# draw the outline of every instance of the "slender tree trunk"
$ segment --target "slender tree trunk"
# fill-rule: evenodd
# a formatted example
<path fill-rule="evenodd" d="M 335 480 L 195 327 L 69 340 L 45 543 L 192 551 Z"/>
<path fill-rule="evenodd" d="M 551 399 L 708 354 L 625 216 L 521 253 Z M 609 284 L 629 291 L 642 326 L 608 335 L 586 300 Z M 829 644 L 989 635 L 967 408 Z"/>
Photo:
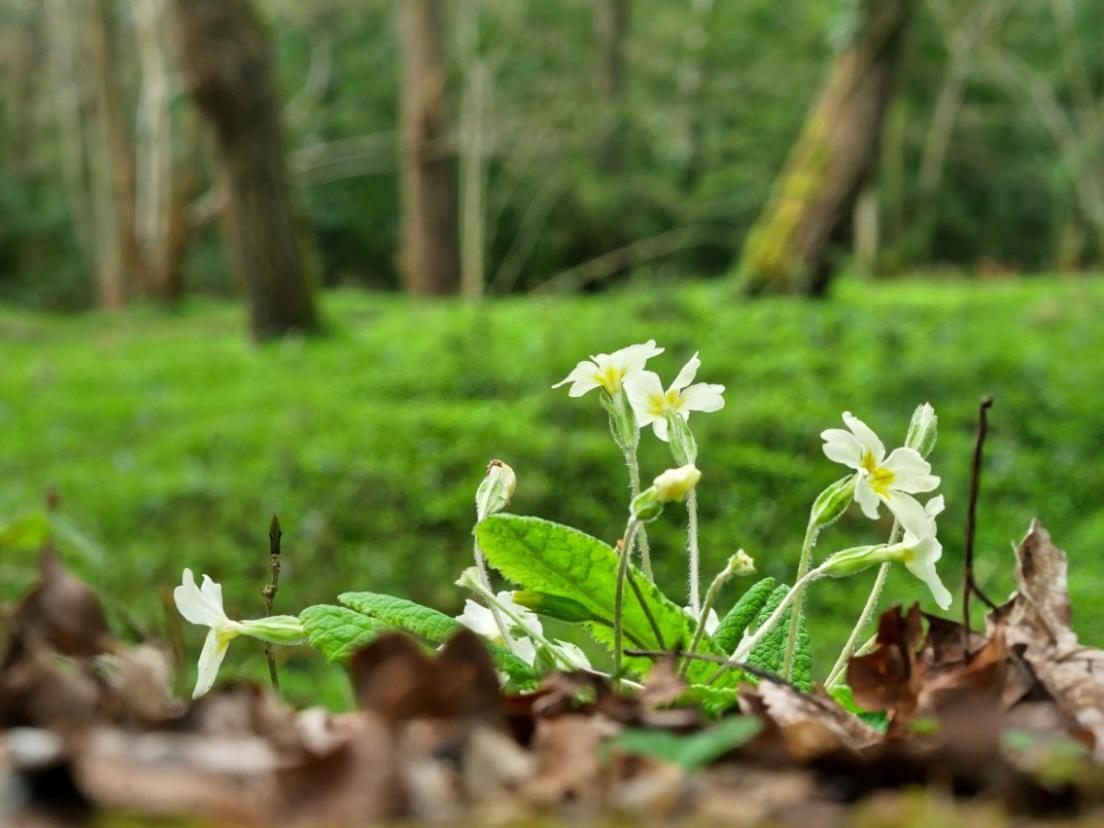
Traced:
<path fill-rule="evenodd" d="M 405 288 L 408 292 L 427 295 L 456 293 L 458 284 L 458 264 L 457 191 L 455 154 L 448 146 L 448 116 L 446 104 L 446 69 L 442 24 L 443 0 L 396 0 L 402 58 L 400 97 L 402 222 L 400 264 Z"/>
<path fill-rule="evenodd" d="M 120 104 L 123 97 L 118 68 L 118 53 L 115 32 L 115 0 L 94 0 L 88 21 L 95 89 L 100 146 L 97 161 L 101 168 L 96 175 L 103 176 L 98 202 L 99 213 L 112 213 L 102 230 L 105 234 L 104 245 L 114 243 L 117 247 L 104 260 L 119 271 L 111 280 L 119 283 L 111 305 L 121 305 L 125 300 L 128 284 L 140 276 L 142 270 L 135 231 L 134 158 L 129 136 L 129 129 Z"/>
<path fill-rule="evenodd" d="M 226 220 L 231 257 L 248 293 L 253 335 L 260 339 L 316 328 L 317 320 L 314 297 L 306 270 L 287 166 L 272 57 L 266 31 L 247 0 L 174 0 L 183 73 L 202 115 L 213 125 L 228 192 Z"/>
<path fill-rule="evenodd" d="M 712 23 L 713 14 L 716 7 L 715 0 L 691 0 L 690 22 L 684 34 L 686 52 L 680 72 L 680 91 L 687 105 L 687 132 L 688 152 L 682 178 L 684 187 L 690 190 L 699 179 L 704 165 L 705 124 L 707 112 L 706 98 L 708 66 L 708 53 L 711 34 L 714 30 Z"/>
<path fill-rule="evenodd" d="M 39 0 L 18 0 L 13 11 L 18 14 L 18 21 L 12 24 L 8 33 L 7 44 L 8 58 L 6 71 L 10 80 L 4 90 L 8 97 L 7 111 L 13 116 L 9 118 L 7 160 L 12 176 L 28 175 L 33 166 L 36 133 L 39 125 L 36 101 L 41 87 L 38 82 L 43 66 L 44 28 Z"/>
<path fill-rule="evenodd" d="M 171 246 L 173 242 L 173 136 L 170 112 L 171 77 L 167 57 L 167 47 L 163 23 L 167 9 L 166 0 L 134 0 L 134 21 L 141 78 L 139 93 L 135 154 L 136 163 L 135 222 L 137 240 L 142 268 L 142 284 L 146 294 L 163 301 L 173 301 L 179 297 L 179 276 L 170 272 L 177 257 Z"/>
<path fill-rule="evenodd" d="M 598 159 L 599 165 L 608 173 L 617 173 L 623 169 L 627 124 L 625 93 L 626 83 L 626 66 L 625 43 L 627 36 L 631 11 L 631 0 L 594 0 L 595 24 L 599 53 L 599 67 L 596 80 L 602 109 L 603 129 L 599 146 Z"/>
<path fill-rule="evenodd" d="M 461 291 L 464 296 L 476 298 L 484 294 L 486 235 L 486 112 L 490 81 L 488 66 L 481 53 L 479 43 L 480 17 L 480 0 L 462 0 L 457 27 L 463 66 L 464 83 L 460 109 L 460 223 Z"/>
<path fill-rule="evenodd" d="M 903 40 L 918 0 L 862 0 L 856 29 L 848 46 L 837 55 L 826 82 L 805 123 L 766 208 L 750 232 L 741 257 L 740 272 L 745 291 L 820 294 L 826 289 L 831 275 L 830 249 L 833 236 L 850 220 L 852 208 L 876 156 L 886 109 L 891 99 Z"/>

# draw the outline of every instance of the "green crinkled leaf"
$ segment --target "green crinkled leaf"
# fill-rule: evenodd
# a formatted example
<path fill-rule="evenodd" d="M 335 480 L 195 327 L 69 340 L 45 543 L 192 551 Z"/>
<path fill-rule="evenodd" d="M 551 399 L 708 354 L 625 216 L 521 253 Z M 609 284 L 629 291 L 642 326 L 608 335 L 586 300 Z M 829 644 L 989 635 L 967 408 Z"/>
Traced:
<path fill-rule="evenodd" d="M 728 752 L 746 743 L 759 734 L 763 726 L 758 719 L 747 716 L 733 716 L 701 731 L 686 735 L 679 735 L 669 731 L 636 729 L 623 731 L 613 739 L 611 745 L 624 753 L 647 756 L 691 770 L 705 767 Z"/>
<path fill-rule="evenodd" d="M 589 624 L 596 637 L 608 646 L 613 642 L 608 623 L 613 618 L 618 557 L 613 548 L 599 540 L 572 528 L 537 518 L 498 514 L 480 521 L 475 531 L 485 556 L 504 576 L 528 589 L 566 597 L 581 604 L 603 622 Z M 687 647 L 693 638 L 695 625 L 679 606 L 669 599 L 642 572 L 632 567 L 634 578 L 664 638 L 661 645 L 633 591 L 626 586 L 624 595 L 623 624 L 626 646 L 653 649 Z M 699 661 L 691 664 L 687 674 L 691 681 L 704 681 L 717 667 Z M 644 659 L 632 659 L 625 665 L 639 673 L 645 673 L 650 663 Z M 706 635 L 698 648 L 701 652 L 723 655 Z M 738 678 L 730 671 L 717 684 L 733 684 Z"/>
<path fill-rule="evenodd" d="M 738 705 L 738 689 L 734 687 L 719 687 L 710 685 L 696 684 L 688 687 L 683 697 L 688 704 L 698 707 L 707 718 L 717 718 Z"/>
<path fill-rule="evenodd" d="M 855 700 L 851 688 L 842 684 L 831 689 L 830 694 L 835 701 L 846 710 L 854 714 L 866 723 L 880 732 L 885 733 L 888 727 L 888 715 L 883 711 L 872 711 L 861 707 Z"/>
<path fill-rule="evenodd" d="M 747 627 L 758 615 L 776 587 L 776 579 L 769 576 L 760 580 L 747 589 L 721 621 L 713 635 L 714 643 L 723 651 L 730 653 L 736 649 Z"/>
<path fill-rule="evenodd" d="M 750 654 L 747 659 L 747 664 L 778 674 L 782 669 L 789 626 L 792 616 L 792 608 L 785 612 L 782 618 Z M 804 610 L 800 616 L 791 676 L 791 681 L 799 688 L 806 691 L 812 687 L 810 638 Z M 789 585 L 781 584 L 773 590 L 757 616 L 754 627 L 757 630 L 777 608 L 790 590 Z"/>
<path fill-rule="evenodd" d="M 343 662 L 357 649 L 370 643 L 380 634 L 387 631 L 389 627 L 380 621 L 349 608 L 333 605 L 315 605 L 305 609 L 300 613 L 299 618 L 307 635 L 308 642 L 328 660 L 334 662 Z"/>
<path fill-rule="evenodd" d="M 369 592 L 350 592 L 338 595 L 338 600 L 347 607 L 392 627 L 422 638 L 435 645 L 443 644 L 464 627 L 457 620 L 434 609 L 409 600 L 389 595 Z M 507 675 L 514 684 L 524 687 L 535 683 L 539 676 L 527 663 L 502 646 L 485 640 L 496 667 Z"/>

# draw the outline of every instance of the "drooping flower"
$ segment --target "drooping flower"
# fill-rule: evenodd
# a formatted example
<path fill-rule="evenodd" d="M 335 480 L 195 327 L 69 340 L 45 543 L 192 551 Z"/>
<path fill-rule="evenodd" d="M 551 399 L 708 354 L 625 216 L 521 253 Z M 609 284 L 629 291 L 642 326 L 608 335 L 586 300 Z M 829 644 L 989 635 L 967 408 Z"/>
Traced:
<path fill-rule="evenodd" d="M 688 420 L 691 411 L 714 412 L 724 407 L 723 393 L 725 389 L 723 385 L 703 383 L 692 384 L 701 363 L 697 352 L 681 370 L 672 384 L 665 391 L 658 375 L 650 371 L 642 371 L 635 377 L 626 382 L 626 390 L 640 427 L 651 425 L 657 437 L 666 442 L 668 438 L 668 414 L 674 414 Z"/>
<path fill-rule="evenodd" d="M 931 466 L 915 449 L 905 447 L 897 448 L 887 456 L 884 445 L 872 429 L 848 411 L 841 415 L 849 430 L 828 428 L 820 435 L 825 442 L 823 448 L 826 457 L 856 471 L 854 498 L 868 518 L 877 519 L 880 503 L 884 503 L 906 531 L 919 538 L 934 534 L 933 521 L 913 494 L 932 491 L 939 486 L 940 478 L 931 474 Z"/>
<path fill-rule="evenodd" d="M 293 616 L 279 615 L 261 619 L 238 621 L 231 620 L 224 611 L 221 585 L 203 574 L 202 586 L 197 587 L 191 569 L 185 568 L 182 575 L 182 583 L 174 589 L 173 597 L 177 609 L 186 620 L 197 625 L 209 627 L 209 631 L 199 657 L 197 681 L 193 693 L 193 698 L 198 698 L 208 692 L 212 687 L 231 640 L 243 635 L 276 644 L 291 645 L 302 643 L 306 637 L 299 619 Z"/>
<path fill-rule="evenodd" d="M 925 506 L 925 513 L 930 518 L 931 533 L 923 537 L 918 537 L 907 530 L 901 543 L 904 548 L 901 560 L 909 571 L 928 586 L 937 604 L 944 610 L 948 609 L 952 601 L 952 596 L 939 577 L 936 566 L 942 555 L 942 546 L 935 535 L 935 519 L 945 508 L 944 496 L 940 495 L 930 499 Z"/>
<path fill-rule="evenodd" d="M 612 397 L 616 395 L 626 383 L 643 372 L 647 360 L 662 353 L 665 349 L 657 347 L 653 339 L 644 343 L 627 346 L 609 354 L 597 354 L 586 360 L 580 361 L 576 366 L 564 379 L 551 387 L 558 388 L 570 382 L 569 397 L 579 397 L 596 388 L 601 388 Z"/>
<path fill-rule="evenodd" d="M 188 622 L 210 628 L 199 658 L 197 682 L 193 691 L 193 699 L 202 696 L 212 687 L 231 640 L 244 633 L 241 624 L 228 618 L 224 610 L 221 586 L 207 575 L 203 575 L 202 587 L 197 587 L 191 570 L 187 568 L 183 570 L 182 583 L 173 590 L 174 601 L 179 612 Z"/>

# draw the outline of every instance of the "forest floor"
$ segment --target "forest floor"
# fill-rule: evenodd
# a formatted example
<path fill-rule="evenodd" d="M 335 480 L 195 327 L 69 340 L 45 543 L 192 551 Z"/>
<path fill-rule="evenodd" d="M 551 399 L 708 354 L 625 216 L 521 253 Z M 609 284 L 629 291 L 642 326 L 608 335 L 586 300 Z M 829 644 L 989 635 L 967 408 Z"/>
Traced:
<path fill-rule="evenodd" d="M 668 380 L 696 349 L 703 355 L 700 379 L 728 386 L 726 409 L 692 420 L 701 446 L 704 570 L 711 574 L 740 545 L 757 558 L 762 573 L 790 579 L 810 501 L 838 472 L 821 454 L 818 433 L 851 409 L 884 434 L 903 433 L 913 406 L 929 399 L 940 413 L 941 435 L 933 460 L 949 505 L 942 527 L 947 583 L 958 577 L 975 409 L 983 392 L 996 396 L 980 509 L 978 576 L 989 593 L 1006 596 L 1013 586 L 1007 550 L 1037 515 L 1072 558 L 1071 597 L 1079 632 L 1089 643 L 1104 639 L 1104 508 L 1104 465 L 1098 456 L 1104 441 L 1104 280 L 1036 278 L 987 281 L 845 282 L 825 301 L 768 300 L 741 304 L 722 283 L 701 283 L 580 297 L 512 298 L 477 306 L 456 301 L 416 306 L 399 297 L 338 290 L 324 297 L 329 335 L 257 348 L 248 343 L 240 306 L 194 301 L 174 313 L 143 307 L 119 316 L 60 316 L 0 308 L 0 523 L 30 520 L 53 491 L 68 527 L 61 554 L 132 630 L 174 637 L 167 597 L 185 565 L 223 582 L 228 609 L 239 617 L 259 614 L 267 569 L 267 525 L 277 511 L 285 528 L 285 569 L 276 611 L 292 612 L 350 587 L 392 592 L 455 612 L 463 600 L 452 582 L 469 559 L 473 493 L 489 457 L 505 458 L 520 476 L 513 510 L 559 520 L 611 541 L 620 532 L 625 508 L 624 472 L 595 399 L 572 400 L 548 387 L 588 354 L 653 337 L 669 350 L 653 366 Z M 868 588 L 862 579 L 811 594 L 817 664 L 830 663 Z M 291 700 L 349 704 L 343 676 L 307 654 L 292 654 L 284 666 Z M 20 548 L 18 532 L 1 533 L 0 601 L 10 600 L 34 579 L 33 550 Z M 653 528 L 660 580 L 676 595 L 683 571 L 681 517 L 672 515 Z M 855 542 L 873 543 L 889 531 L 855 515 L 826 534 L 824 552 Z M 263 660 L 243 646 L 229 656 L 226 674 L 263 675 Z M 646 477 L 668 465 L 665 447 L 646 434 L 641 456 Z M 888 599 L 912 599 L 916 583 L 895 575 Z M 188 663 L 201 642 L 187 634 Z"/>

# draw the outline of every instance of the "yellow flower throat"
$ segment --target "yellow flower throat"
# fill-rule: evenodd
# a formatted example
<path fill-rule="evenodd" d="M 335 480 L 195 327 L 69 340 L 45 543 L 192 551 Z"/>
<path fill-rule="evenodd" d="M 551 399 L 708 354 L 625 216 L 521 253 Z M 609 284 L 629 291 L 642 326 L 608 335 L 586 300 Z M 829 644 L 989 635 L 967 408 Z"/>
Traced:
<path fill-rule="evenodd" d="M 895 474 L 887 468 L 877 466 L 874 456 L 869 450 L 863 455 L 862 466 L 868 473 L 870 486 L 879 495 L 888 497 L 889 489 L 895 478 Z"/>

